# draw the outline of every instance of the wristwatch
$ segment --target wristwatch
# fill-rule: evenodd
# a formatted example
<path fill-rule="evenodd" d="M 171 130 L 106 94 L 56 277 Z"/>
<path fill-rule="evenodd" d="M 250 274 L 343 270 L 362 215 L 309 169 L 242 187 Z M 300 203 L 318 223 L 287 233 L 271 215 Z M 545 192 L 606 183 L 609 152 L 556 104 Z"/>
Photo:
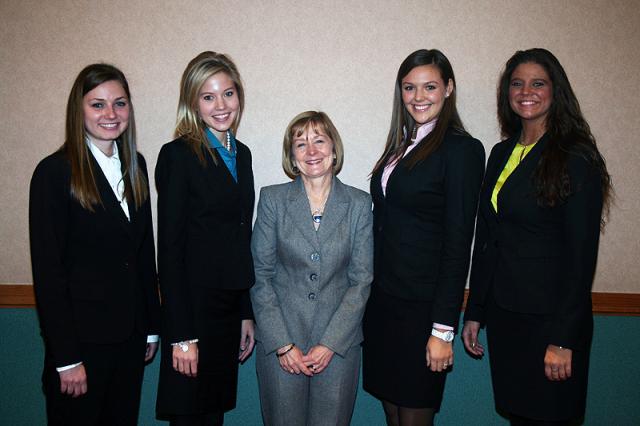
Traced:
<path fill-rule="evenodd" d="M 188 352 L 189 348 L 189 343 L 187 342 L 180 342 L 176 344 L 178 345 L 183 352 Z"/>
<path fill-rule="evenodd" d="M 437 330 L 434 328 L 432 328 L 431 335 L 441 339 L 445 341 L 446 342 L 452 342 L 454 339 L 454 332 L 450 330 L 442 332 Z"/>

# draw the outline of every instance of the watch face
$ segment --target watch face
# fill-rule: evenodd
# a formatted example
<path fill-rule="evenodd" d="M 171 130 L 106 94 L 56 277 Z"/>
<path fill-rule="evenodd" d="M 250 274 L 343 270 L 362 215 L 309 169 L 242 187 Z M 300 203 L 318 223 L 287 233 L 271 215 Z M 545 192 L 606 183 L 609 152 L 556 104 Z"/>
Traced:
<path fill-rule="evenodd" d="M 452 331 L 448 331 L 444 333 L 444 337 L 445 341 L 449 342 L 453 340 L 454 338 L 454 333 Z"/>

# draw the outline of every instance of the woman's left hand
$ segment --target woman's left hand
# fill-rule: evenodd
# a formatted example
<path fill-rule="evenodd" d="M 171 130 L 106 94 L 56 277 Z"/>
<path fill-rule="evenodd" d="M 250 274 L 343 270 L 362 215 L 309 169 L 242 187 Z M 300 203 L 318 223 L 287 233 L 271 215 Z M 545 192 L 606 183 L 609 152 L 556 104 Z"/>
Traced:
<path fill-rule="evenodd" d="M 314 374 L 318 374 L 322 372 L 328 366 L 331 361 L 334 354 L 334 351 L 325 346 L 321 345 L 317 345 L 312 347 L 304 357 L 303 361 L 310 369 Z"/>
<path fill-rule="evenodd" d="M 552 381 L 561 381 L 566 380 L 571 377 L 572 371 L 571 372 L 572 356 L 572 350 L 570 349 L 549 344 L 547 347 L 544 359 L 545 371 L 545 376 Z"/>
<path fill-rule="evenodd" d="M 241 332 L 239 352 L 239 361 L 243 362 L 249 357 L 253 349 L 255 344 L 254 331 L 254 321 L 250 319 L 242 320 L 241 327 Z"/>
<path fill-rule="evenodd" d="M 441 372 L 453 365 L 453 353 L 452 342 L 447 342 L 435 336 L 430 336 L 426 346 L 426 359 L 427 367 L 430 367 L 431 371 L 436 372 Z"/>

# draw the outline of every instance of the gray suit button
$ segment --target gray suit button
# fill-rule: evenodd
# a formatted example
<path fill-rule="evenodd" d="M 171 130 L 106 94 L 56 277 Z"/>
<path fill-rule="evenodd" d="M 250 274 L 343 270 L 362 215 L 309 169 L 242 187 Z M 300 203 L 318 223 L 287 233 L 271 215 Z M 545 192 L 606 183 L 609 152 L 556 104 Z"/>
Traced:
<path fill-rule="evenodd" d="M 318 262 L 320 260 L 320 256 L 319 253 L 315 252 L 310 255 L 310 259 L 314 262 Z"/>
<path fill-rule="evenodd" d="M 316 296 L 315 293 L 312 292 L 311 294 L 310 292 L 308 296 L 309 300 L 314 300 Z"/>
<path fill-rule="evenodd" d="M 309 276 L 309 279 L 312 281 L 317 281 L 318 277 L 317 274 L 313 273 Z"/>

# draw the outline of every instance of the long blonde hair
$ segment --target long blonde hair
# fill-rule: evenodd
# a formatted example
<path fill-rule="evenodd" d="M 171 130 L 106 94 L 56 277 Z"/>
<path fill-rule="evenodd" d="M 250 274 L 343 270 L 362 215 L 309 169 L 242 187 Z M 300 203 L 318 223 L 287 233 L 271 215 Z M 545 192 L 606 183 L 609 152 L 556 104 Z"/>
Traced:
<path fill-rule="evenodd" d="M 240 75 L 233 61 L 226 55 L 210 51 L 206 51 L 201 53 L 189 62 L 182 76 L 180 87 L 180 94 L 177 113 L 177 121 L 174 136 L 184 138 L 190 145 L 202 165 L 206 166 L 205 152 L 209 153 L 214 163 L 217 164 L 216 158 L 207 140 L 205 132 L 206 126 L 198 114 L 198 97 L 201 89 L 208 78 L 220 72 L 226 73 L 234 83 L 239 101 L 239 110 L 231 127 L 232 133 L 236 133 L 240 122 L 244 106 L 244 92 Z"/>

